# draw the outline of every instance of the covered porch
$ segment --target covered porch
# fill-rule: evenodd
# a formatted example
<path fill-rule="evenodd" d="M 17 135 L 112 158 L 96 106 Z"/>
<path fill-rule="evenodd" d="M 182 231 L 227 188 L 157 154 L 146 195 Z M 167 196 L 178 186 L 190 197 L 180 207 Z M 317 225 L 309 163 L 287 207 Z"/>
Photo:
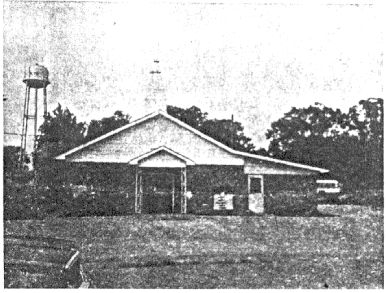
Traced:
<path fill-rule="evenodd" d="M 129 162 L 130 165 L 135 165 L 135 213 L 181 213 L 185 214 L 187 210 L 187 182 L 186 169 L 188 165 L 196 165 L 193 161 L 177 153 L 170 149 L 163 146 L 155 149 Z"/>
<path fill-rule="evenodd" d="M 165 214 L 170 213 L 186 213 L 187 209 L 186 190 L 186 168 L 178 168 L 156 167 L 146 168 L 136 167 L 136 180 L 135 203 L 135 213 L 142 213 L 146 214 L 159 213 Z"/>

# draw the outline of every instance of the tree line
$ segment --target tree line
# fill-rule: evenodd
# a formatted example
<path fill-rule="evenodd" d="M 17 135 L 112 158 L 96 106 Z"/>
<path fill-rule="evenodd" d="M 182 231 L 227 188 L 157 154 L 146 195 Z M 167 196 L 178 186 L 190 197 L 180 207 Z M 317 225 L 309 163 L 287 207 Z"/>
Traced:
<path fill-rule="evenodd" d="M 251 138 L 246 135 L 242 123 L 228 119 L 209 119 L 208 114 L 195 106 L 185 109 L 167 105 L 167 113 L 214 139 L 235 150 L 252 153 L 303 164 L 329 169 L 330 173 L 326 176 L 338 179 L 348 187 L 357 188 L 383 188 L 383 99 L 369 99 L 361 101 L 344 112 L 339 109 L 333 109 L 317 103 L 306 108 L 293 108 L 279 119 L 271 124 L 271 128 L 266 131 L 266 138 L 270 141 L 268 149 L 261 148 L 257 149 L 252 142 Z M 120 111 L 116 111 L 113 116 L 104 118 L 100 120 L 92 120 L 89 124 L 78 122 L 75 116 L 68 108 L 64 108 L 59 104 L 53 112 L 48 114 L 40 128 L 40 134 L 34 158 L 35 168 L 43 179 L 46 172 L 50 172 L 54 157 L 120 127 L 130 123 L 131 116 Z M 16 168 L 15 163 L 18 157 L 14 155 L 21 149 L 14 147 L 4 147 L 4 170 L 5 178 Z"/>
<path fill-rule="evenodd" d="M 220 120 L 207 118 L 207 113 L 203 113 L 200 109 L 194 106 L 188 109 L 184 109 L 168 106 L 167 112 L 180 120 L 228 146 L 236 150 L 242 151 L 327 169 L 331 171 L 324 177 L 337 179 L 344 184 L 346 188 L 352 189 L 375 188 L 373 189 L 383 188 L 383 126 L 384 120 L 383 99 L 370 99 L 359 101 L 358 105 L 351 106 L 347 112 L 327 107 L 319 102 L 304 108 L 293 108 L 279 119 L 271 124 L 271 128 L 266 131 L 266 137 L 270 142 L 267 150 L 263 148 L 257 149 L 253 144 L 251 139 L 244 134 L 244 129 L 241 123 L 226 119 Z"/>

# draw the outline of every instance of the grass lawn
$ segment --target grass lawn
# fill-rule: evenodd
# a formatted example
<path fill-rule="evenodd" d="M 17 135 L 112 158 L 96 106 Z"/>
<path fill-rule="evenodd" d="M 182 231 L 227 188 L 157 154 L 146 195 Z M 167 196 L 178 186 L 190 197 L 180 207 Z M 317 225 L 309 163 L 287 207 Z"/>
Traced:
<path fill-rule="evenodd" d="M 384 279 L 383 252 L 383 212 L 360 206 L 319 206 L 320 211 L 338 216 L 334 217 L 311 217 L 237 216 L 193 216 L 137 215 L 121 217 L 91 218 L 63 218 L 27 221 L 5 221 L 4 230 L 6 234 L 24 234 L 36 236 L 51 236 L 72 239 L 81 245 L 85 272 L 91 280 L 92 287 L 99 288 L 326 288 L 383 288 Z"/>

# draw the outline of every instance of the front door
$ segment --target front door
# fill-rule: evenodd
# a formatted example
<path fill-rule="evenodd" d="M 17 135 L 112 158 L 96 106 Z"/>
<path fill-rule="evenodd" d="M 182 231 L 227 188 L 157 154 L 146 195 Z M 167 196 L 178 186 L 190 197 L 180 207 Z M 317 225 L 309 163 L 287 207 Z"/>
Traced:
<path fill-rule="evenodd" d="M 261 175 L 249 175 L 248 182 L 248 187 L 249 191 L 248 202 L 249 210 L 253 212 L 258 214 L 262 214 L 264 211 L 264 191 L 263 176 Z"/>
<path fill-rule="evenodd" d="M 175 188 L 175 178 L 174 174 L 170 173 L 162 172 L 157 173 L 153 172 L 148 173 L 143 175 L 143 213 L 159 213 L 161 214 L 174 212 Z"/>

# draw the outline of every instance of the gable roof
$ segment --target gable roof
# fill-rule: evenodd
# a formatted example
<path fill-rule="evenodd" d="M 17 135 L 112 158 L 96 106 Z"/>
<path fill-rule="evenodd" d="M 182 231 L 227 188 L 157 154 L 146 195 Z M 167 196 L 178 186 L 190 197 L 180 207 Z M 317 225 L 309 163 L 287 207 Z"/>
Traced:
<path fill-rule="evenodd" d="M 172 116 L 161 110 L 157 111 L 136 120 L 122 127 L 112 131 L 97 138 L 79 146 L 56 157 L 55 159 L 60 160 L 65 160 L 67 156 L 75 153 L 110 137 L 145 121 L 153 118 L 160 115 L 169 120 L 179 125 L 202 138 L 207 141 L 232 154 L 240 156 L 246 158 L 250 158 L 270 162 L 281 164 L 293 167 L 305 169 L 322 173 L 326 173 L 330 171 L 329 170 L 296 163 L 281 160 L 259 155 L 256 155 L 244 152 L 234 150 L 214 139 L 208 136 L 203 133 Z M 172 151 L 165 147 L 165 150 Z"/>

